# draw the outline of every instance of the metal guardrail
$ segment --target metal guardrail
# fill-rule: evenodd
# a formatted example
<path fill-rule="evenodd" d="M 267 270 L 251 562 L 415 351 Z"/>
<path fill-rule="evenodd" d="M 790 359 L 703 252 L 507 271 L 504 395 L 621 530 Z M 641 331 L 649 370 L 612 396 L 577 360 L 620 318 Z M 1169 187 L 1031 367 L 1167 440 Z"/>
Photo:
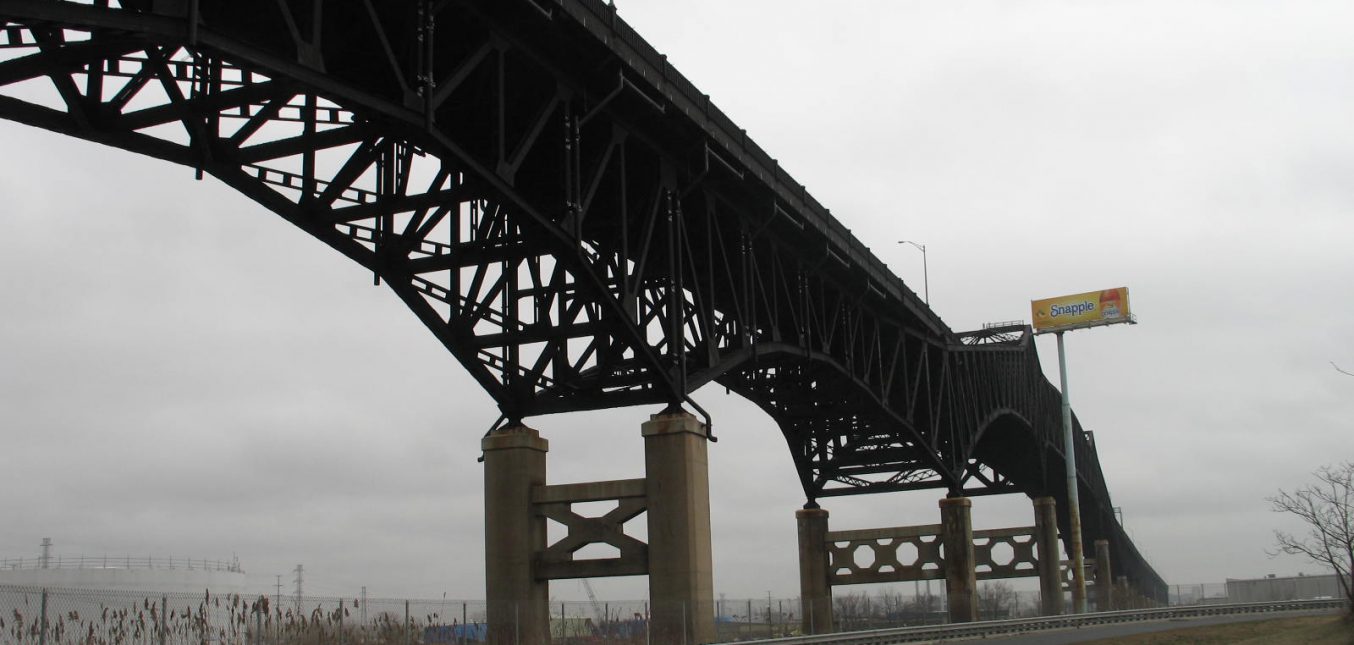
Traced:
<path fill-rule="evenodd" d="M 1204 605 L 1136 610 L 1128 610 L 1024 619 L 999 620 L 936 626 L 911 627 L 844 633 L 770 639 L 744 642 L 748 643 L 790 645 L 828 644 L 839 645 L 887 645 L 944 639 L 979 638 L 1027 633 L 1059 629 L 1072 629 L 1118 623 L 1160 621 L 1213 616 L 1343 609 L 1347 603 L 1341 599 Z"/>

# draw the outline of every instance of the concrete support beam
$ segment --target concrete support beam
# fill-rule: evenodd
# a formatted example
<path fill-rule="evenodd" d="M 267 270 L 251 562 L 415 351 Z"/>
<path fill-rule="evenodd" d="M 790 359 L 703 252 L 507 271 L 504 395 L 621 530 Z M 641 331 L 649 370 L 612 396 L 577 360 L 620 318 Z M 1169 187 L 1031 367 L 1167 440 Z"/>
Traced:
<path fill-rule="evenodd" d="M 977 620 L 977 586 L 971 517 L 971 500 L 964 497 L 951 497 L 940 500 L 942 534 L 950 623 L 973 622 Z"/>
<path fill-rule="evenodd" d="M 1112 574 L 1112 564 L 1110 556 L 1109 540 L 1101 539 L 1095 542 L 1096 563 L 1094 572 L 1095 600 L 1098 611 L 1108 611 L 1113 609 L 1113 590 L 1114 578 Z"/>
<path fill-rule="evenodd" d="M 644 437 L 648 502 L 647 516 L 650 562 L 649 566 L 652 642 L 660 645 L 709 643 L 715 640 L 707 449 L 706 429 L 695 417 L 683 411 L 654 414 L 641 428 Z"/>
<path fill-rule="evenodd" d="M 1056 501 L 1051 497 L 1041 497 L 1033 500 L 1035 515 L 1036 541 L 1041 598 L 1041 613 L 1046 616 L 1062 615 L 1064 608 L 1064 600 L 1060 567 L 1061 560 L 1056 519 Z"/>
<path fill-rule="evenodd" d="M 827 541 L 829 512 L 820 508 L 805 508 L 795 511 L 798 528 L 799 562 L 800 573 L 802 630 L 804 634 L 820 634 L 831 633 L 833 629 L 832 598 L 829 565 L 829 553 Z"/>
<path fill-rule="evenodd" d="M 546 519 L 532 511 L 532 488 L 545 485 L 548 444 L 535 430 L 520 425 L 500 428 L 481 440 L 484 459 L 487 617 L 489 642 L 496 645 L 527 643 L 548 643 L 550 639 L 548 582 L 538 578 L 533 566 L 533 557 L 546 548 Z"/>

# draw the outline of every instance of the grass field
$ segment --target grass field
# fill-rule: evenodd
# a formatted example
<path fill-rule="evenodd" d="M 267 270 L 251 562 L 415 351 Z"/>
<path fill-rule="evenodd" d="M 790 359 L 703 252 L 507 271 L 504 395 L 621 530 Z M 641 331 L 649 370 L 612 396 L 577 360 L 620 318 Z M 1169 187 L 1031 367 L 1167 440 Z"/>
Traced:
<path fill-rule="evenodd" d="M 1128 637 L 1092 641 L 1086 645 L 1225 645 L 1241 644 L 1250 645 L 1354 645 L 1354 624 L 1341 615 L 1277 619 L 1213 626 L 1180 629 Z"/>

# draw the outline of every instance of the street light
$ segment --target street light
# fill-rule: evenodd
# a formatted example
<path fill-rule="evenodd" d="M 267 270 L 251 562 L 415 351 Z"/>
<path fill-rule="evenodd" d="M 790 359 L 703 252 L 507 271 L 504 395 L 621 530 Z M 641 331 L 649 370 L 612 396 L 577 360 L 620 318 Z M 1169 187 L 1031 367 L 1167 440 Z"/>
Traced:
<path fill-rule="evenodd" d="M 908 244 L 920 250 L 923 255 L 924 281 L 924 295 L 926 304 L 929 306 L 929 279 L 926 252 L 926 246 L 910 240 L 899 240 L 897 244 Z"/>

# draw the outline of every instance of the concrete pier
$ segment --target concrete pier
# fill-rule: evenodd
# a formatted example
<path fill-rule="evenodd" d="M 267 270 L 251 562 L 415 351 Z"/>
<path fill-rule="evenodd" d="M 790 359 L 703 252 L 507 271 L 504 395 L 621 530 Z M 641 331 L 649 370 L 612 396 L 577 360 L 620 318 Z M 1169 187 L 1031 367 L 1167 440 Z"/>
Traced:
<path fill-rule="evenodd" d="M 708 643 L 715 640 L 706 428 L 693 416 L 679 409 L 654 415 L 641 427 L 644 438 L 648 503 L 647 519 L 650 560 L 649 564 L 652 642 L 657 644 Z"/>
<path fill-rule="evenodd" d="M 823 634 L 832 632 L 833 613 L 829 565 L 830 557 L 827 542 L 829 512 L 820 508 L 804 508 L 796 511 L 798 532 L 802 628 L 803 634 Z"/>
<path fill-rule="evenodd" d="M 1056 519 L 1056 501 L 1051 497 L 1040 497 L 1033 500 L 1035 515 L 1036 540 L 1041 599 L 1041 613 L 1046 616 L 1054 616 L 1063 614 L 1064 606 L 1060 563 L 1061 559 L 1058 541 L 1058 529 Z"/>
<path fill-rule="evenodd" d="M 498 429 L 482 440 L 484 459 L 487 621 L 489 644 L 513 645 L 521 643 L 548 643 L 550 639 L 548 582 L 537 577 L 533 564 L 534 556 L 546 548 L 546 519 L 532 510 L 532 488 L 546 484 L 546 455 L 549 443 L 531 428 L 517 425 Z"/>
<path fill-rule="evenodd" d="M 950 622 L 955 623 L 977 621 L 977 586 L 971 517 L 971 500 L 965 497 L 950 497 L 939 500 L 942 520 L 942 535 Z"/>
<path fill-rule="evenodd" d="M 1095 600 L 1098 611 L 1108 611 L 1113 609 L 1113 590 L 1114 578 L 1112 574 L 1112 564 L 1110 555 L 1109 540 L 1101 539 L 1095 541 L 1095 550 L 1096 558 L 1094 574 Z"/>

